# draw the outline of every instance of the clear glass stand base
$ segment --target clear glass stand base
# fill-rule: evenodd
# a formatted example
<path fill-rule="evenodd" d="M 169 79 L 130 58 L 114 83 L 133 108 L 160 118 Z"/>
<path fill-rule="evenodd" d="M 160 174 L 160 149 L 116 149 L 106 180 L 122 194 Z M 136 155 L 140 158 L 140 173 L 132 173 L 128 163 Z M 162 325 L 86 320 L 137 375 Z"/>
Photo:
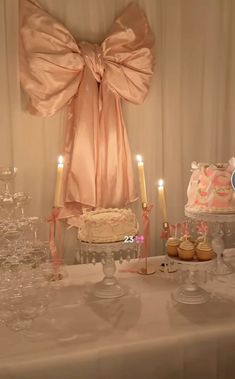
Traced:
<path fill-rule="evenodd" d="M 97 283 L 94 288 L 94 295 L 99 298 L 104 298 L 108 299 L 117 298 L 123 296 L 126 292 L 122 286 L 117 282 L 116 278 L 107 278 L 105 277 L 102 281 Z"/>
<path fill-rule="evenodd" d="M 227 262 L 225 263 L 223 259 L 224 258 L 220 258 L 217 263 L 216 272 L 217 275 L 227 275 L 233 273 L 234 271 L 233 267 L 228 263 Z"/>
<path fill-rule="evenodd" d="M 202 304 L 207 302 L 210 298 L 210 294 L 202 288 L 197 284 L 198 278 L 198 273 L 201 272 L 205 275 L 210 272 L 214 272 L 215 266 L 217 258 L 215 253 L 211 260 L 207 261 L 183 261 L 176 257 L 168 257 L 169 263 L 173 262 L 177 265 L 177 269 L 181 273 L 187 274 L 184 279 L 186 282 L 179 287 L 172 295 L 174 299 L 178 302 L 185 304 Z"/>
<path fill-rule="evenodd" d="M 125 290 L 119 283 L 115 275 L 116 269 L 116 263 L 114 257 L 115 254 L 123 259 L 124 253 L 127 257 L 126 259 L 129 261 L 132 255 L 138 252 L 138 244 L 131 244 L 123 243 L 123 241 L 118 242 L 98 243 L 91 243 L 80 241 L 80 248 L 81 256 L 85 255 L 86 256 L 92 255 L 93 257 L 91 261 L 93 263 L 96 261 L 94 257 L 96 254 L 100 256 L 103 269 L 104 276 L 103 280 L 95 284 L 93 288 L 94 294 L 96 297 L 106 299 L 118 298 L 124 295 L 128 292 L 128 289 Z"/>
<path fill-rule="evenodd" d="M 172 295 L 174 299 L 178 302 L 185 304 L 202 304 L 208 302 L 210 298 L 210 294 L 206 291 L 200 287 L 195 285 L 190 287 L 191 286 L 184 285 L 176 290 Z"/>

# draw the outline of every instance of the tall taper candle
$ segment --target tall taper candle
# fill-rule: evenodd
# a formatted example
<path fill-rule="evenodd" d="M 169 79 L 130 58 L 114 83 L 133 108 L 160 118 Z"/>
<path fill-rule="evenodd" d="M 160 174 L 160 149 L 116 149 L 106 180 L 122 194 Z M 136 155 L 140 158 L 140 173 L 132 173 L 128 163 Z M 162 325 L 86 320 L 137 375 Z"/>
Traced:
<path fill-rule="evenodd" d="M 55 190 L 54 203 L 54 207 L 62 207 L 61 195 L 62 189 L 62 179 L 63 175 L 64 161 L 63 156 L 60 155 L 58 158 L 57 173 Z"/>
<path fill-rule="evenodd" d="M 147 204 L 147 200 L 146 185 L 145 180 L 144 163 L 141 155 L 136 155 L 137 165 L 138 163 L 139 181 L 141 197 L 142 204 L 145 204 L 145 207 Z"/>
<path fill-rule="evenodd" d="M 159 201 L 160 207 L 162 215 L 163 221 L 163 222 L 167 222 L 167 212 L 166 203 L 164 187 L 164 181 L 165 180 L 161 179 L 158 181 L 158 185 Z"/>

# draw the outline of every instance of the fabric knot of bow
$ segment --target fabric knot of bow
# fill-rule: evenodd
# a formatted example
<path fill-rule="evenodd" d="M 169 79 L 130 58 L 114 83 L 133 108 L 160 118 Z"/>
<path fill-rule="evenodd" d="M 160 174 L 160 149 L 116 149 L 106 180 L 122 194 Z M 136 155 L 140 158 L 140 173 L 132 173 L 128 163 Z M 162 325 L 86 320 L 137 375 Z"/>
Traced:
<path fill-rule="evenodd" d="M 100 83 L 103 77 L 104 71 L 104 62 L 102 49 L 100 45 L 96 44 L 92 44 L 88 42 L 82 41 L 79 45 L 80 48 L 84 59 L 84 61 L 87 66 L 91 71 L 96 81 Z"/>
<path fill-rule="evenodd" d="M 145 15 L 136 3 L 130 3 L 114 23 L 109 34 L 100 45 L 83 42 L 77 42 L 65 26 L 60 23 L 50 15 L 34 0 L 20 0 L 20 13 L 21 17 L 20 26 L 21 39 L 20 50 L 20 73 L 22 86 L 29 98 L 28 108 L 31 113 L 42 116 L 49 116 L 54 114 L 64 106 L 68 106 L 68 113 L 66 129 L 64 158 L 65 162 L 63 178 L 63 196 L 62 203 L 71 211 L 81 211 L 86 207 L 102 207 L 106 208 L 121 207 L 137 199 L 132 164 L 132 156 L 122 115 L 121 102 L 122 98 L 138 105 L 143 102 L 148 92 L 153 71 L 154 59 L 152 50 L 154 42 L 153 35 Z"/>

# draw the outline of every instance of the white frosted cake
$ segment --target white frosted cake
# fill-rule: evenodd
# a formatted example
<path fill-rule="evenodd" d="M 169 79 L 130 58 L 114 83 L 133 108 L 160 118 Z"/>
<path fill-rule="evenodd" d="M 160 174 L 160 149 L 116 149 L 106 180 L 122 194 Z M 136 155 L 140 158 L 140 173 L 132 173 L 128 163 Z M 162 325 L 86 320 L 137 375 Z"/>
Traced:
<path fill-rule="evenodd" d="M 126 236 L 135 236 L 138 231 L 138 225 L 137 220 L 135 215 L 131 209 L 114 209 L 101 209 L 93 211 L 88 212 L 82 215 L 80 219 L 80 225 L 78 233 L 78 238 L 82 241 L 97 243 L 116 242 L 124 240 Z"/>
<path fill-rule="evenodd" d="M 222 213 L 235 213 L 235 192 L 232 185 L 232 179 L 235 168 L 235 158 L 231 158 L 228 163 L 209 164 L 192 162 L 192 173 L 187 191 L 188 202 L 185 207 L 186 211 L 195 212 Z"/>

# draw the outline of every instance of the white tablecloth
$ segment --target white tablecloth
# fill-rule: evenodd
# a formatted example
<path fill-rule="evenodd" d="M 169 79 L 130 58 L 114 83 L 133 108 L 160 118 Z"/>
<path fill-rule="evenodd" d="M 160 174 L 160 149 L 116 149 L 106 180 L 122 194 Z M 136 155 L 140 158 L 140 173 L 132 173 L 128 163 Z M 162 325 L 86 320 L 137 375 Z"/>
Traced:
<path fill-rule="evenodd" d="M 113 300 L 102 300 L 93 298 L 89 293 L 93 284 L 102 278 L 101 264 L 92 265 L 68 266 L 69 277 L 61 291 L 55 291 L 54 298 L 47 313 L 34 321 L 33 329 L 23 333 L 14 333 L 4 327 L 0 327 L 0 379 L 7 379 L 151 379 L 235 379 L 235 274 L 206 286 L 217 289 L 210 302 L 202 305 L 186 305 L 176 304 L 171 297 L 171 293 L 178 284 L 174 281 L 164 278 L 159 275 L 143 276 L 132 273 L 117 273 L 119 279 L 129 290 L 126 296 Z M 157 266 L 162 258 L 153 260 Z"/>

